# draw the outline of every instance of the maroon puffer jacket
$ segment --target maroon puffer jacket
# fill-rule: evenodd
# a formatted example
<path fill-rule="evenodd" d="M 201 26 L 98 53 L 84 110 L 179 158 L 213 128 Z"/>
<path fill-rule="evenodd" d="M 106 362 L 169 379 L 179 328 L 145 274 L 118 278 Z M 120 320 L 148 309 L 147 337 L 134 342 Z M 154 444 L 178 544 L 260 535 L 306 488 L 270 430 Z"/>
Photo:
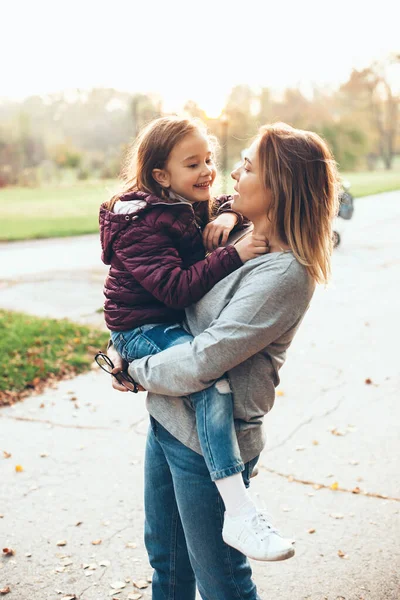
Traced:
<path fill-rule="evenodd" d="M 197 203 L 193 205 L 175 200 L 164 200 L 143 192 L 133 192 L 123 196 L 122 201 L 146 201 L 134 214 L 118 214 L 109 211 L 103 203 L 99 215 L 103 262 L 111 266 L 104 287 L 105 300 L 104 309 L 106 324 L 111 331 L 124 331 L 144 324 L 180 322 L 183 317 L 183 309 L 199 300 L 220 280 L 243 264 L 235 248 L 231 246 L 216 249 L 206 257 L 202 239 L 202 230 L 209 221 L 207 203 Z M 216 200 L 218 212 L 230 211 L 231 198 L 225 196 Z M 242 218 L 236 227 L 242 226 Z"/>

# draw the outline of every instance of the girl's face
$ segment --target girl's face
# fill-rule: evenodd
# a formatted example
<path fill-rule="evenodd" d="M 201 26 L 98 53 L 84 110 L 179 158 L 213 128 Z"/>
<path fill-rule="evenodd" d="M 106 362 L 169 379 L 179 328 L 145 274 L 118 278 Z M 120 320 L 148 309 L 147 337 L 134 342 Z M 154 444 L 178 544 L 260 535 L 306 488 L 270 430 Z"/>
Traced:
<path fill-rule="evenodd" d="M 236 181 L 234 188 L 236 192 L 232 206 L 232 208 L 245 216 L 252 221 L 256 222 L 267 217 L 271 199 L 271 191 L 266 189 L 261 179 L 258 152 L 259 140 L 256 139 L 251 145 L 243 162 L 240 166 L 231 173 L 232 178 Z"/>
<path fill-rule="evenodd" d="M 209 201 L 211 188 L 216 176 L 216 170 L 211 147 L 208 138 L 201 131 L 197 131 L 185 136 L 173 149 L 170 154 L 164 169 L 153 169 L 153 176 L 163 187 L 171 189 L 175 193 L 180 195 L 190 202 Z"/>

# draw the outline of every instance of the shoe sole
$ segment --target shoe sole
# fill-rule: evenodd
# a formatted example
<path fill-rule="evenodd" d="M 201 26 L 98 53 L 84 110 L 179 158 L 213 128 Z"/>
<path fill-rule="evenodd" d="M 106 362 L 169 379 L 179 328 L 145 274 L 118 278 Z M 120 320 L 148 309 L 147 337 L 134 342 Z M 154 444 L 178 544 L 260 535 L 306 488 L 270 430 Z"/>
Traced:
<path fill-rule="evenodd" d="M 275 556 L 266 558 L 262 557 L 257 557 L 246 553 L 240 545 L 236 545 L 230 541 L 228 536 L 222 536 L 225 543 L 239 551 L 250 559 L 259 561 L 268 562 L 274 562 L 283 561 L 292 558 L 295 554 L 295 548 L 293 547 L 289 548 L 286 552 Z"/>

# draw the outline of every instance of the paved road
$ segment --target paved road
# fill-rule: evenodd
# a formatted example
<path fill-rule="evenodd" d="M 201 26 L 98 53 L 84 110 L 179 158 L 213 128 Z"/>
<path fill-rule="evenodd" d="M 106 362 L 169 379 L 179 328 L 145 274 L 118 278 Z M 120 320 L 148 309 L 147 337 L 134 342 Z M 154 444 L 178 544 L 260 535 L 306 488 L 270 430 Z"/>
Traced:
<path fill-rule="evenodd" d="M 398 299 L 400 279 L 400 193 L 394 193 L 358 200 L 354 218 L 343 231 L 343 245 L 335 252 L 333 284 L 326 290 L 320 288 L 289 353 L 275 407 L 267 418 L 268 444 L 261 461 L 260 473 L 251 486 L 260 503 L 268 508 L 283 531 L 297 538 L 297 557 L 281 564 L 252 563 L 261 599 L 300 600 L 399 600 L 400 536 L 398 454 L 399 391 L 400 386 L 398 342 L 399 336 Z M 143 454 L 147 424 L 143 393 L 138 398 L 111 392 L 106 375 L 93 371 L 18 405 L 0 410 L 0 449 L 12 454 L 11 458 L 0 458 L 0 540 L 2 547 L 12 547 L 17 554 L 0 559 L 0 587 L 10 585 L 10 600 L 52 600 L 72 593 L 83 600 L 106 600 L 115 582 L 125 582 L 127 586 L 113 597 L 127 599 L 134 588 L 131 580 L 144 579 L 151 574 L 142 542 Z M 22 308 L 28 310 L 30 305 L 21 281 L 13 288 Z M 7 274 L 8 281 L 21 272 L 22 253 L 15 261 L 15 271 Z M 51 279 L 46 286 L 42 288 L 49 296 L 47 307 L 54 305 Z M 151 598 L 151 586 L 143 590 L 143 598 Z M 51 251 L 50 272 L 54 273 L 54 255 Z M 43 242 L 26 246 L 26 254 Z M 15 465 L 22 464 L 24 471 L 16 474 Z M 1 265 L 7 249 L 0 248 Z M 71 287 L 87 292 L 72 280 Z M 88 248 L 94 248 L 96 243 L 87 238 Z M 56 545 L 61 539 L 68 543 L 61 548 Z M 83 301 L 76 291 L 76 303 Z"/>

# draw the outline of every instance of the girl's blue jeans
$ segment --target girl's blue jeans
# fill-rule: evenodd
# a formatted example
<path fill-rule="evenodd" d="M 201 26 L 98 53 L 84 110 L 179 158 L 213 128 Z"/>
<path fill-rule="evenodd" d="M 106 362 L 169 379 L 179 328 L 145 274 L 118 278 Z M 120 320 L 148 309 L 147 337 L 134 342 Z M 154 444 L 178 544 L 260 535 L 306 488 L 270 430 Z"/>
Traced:
<path fill-rule="evenodd" d="M 233 400 L 228 380 L 223 377 L 208 388 L 190 395 L 189 397 L 196 414 L 196 423 L 200 444 L 212 481 L 230 476 L 243 471 L 244 465 L 241 457 L 234 426 L 233 407 Z M 111 332 L 111 337 L 116 350 L 128 362 L 149 355 L 158 353 L 167 348 L 193 340 L 193 337 L 178 324 L 158 324 L 154 325 L 145 325 L 132 330 L 121 332 Z"/>
<path fill-rule="evenodd" d="M 150 562 L 154 570 L 152 585 L 152 600 L 195 600 L 197 584 L 202 600 L 261 600 L 253 581 L 251 568 L 246 556 L 224 543 L 222 536 L 224 505 L 216 487 L 210 479 L 209 472 L 203 457 L 185 446 L 175 438 L 151 416 L 145 456 L 145 541 Z M 258 457 L 245 464 L 242 475 L 245 485 L 249 487 L 249 480 Z"/>

